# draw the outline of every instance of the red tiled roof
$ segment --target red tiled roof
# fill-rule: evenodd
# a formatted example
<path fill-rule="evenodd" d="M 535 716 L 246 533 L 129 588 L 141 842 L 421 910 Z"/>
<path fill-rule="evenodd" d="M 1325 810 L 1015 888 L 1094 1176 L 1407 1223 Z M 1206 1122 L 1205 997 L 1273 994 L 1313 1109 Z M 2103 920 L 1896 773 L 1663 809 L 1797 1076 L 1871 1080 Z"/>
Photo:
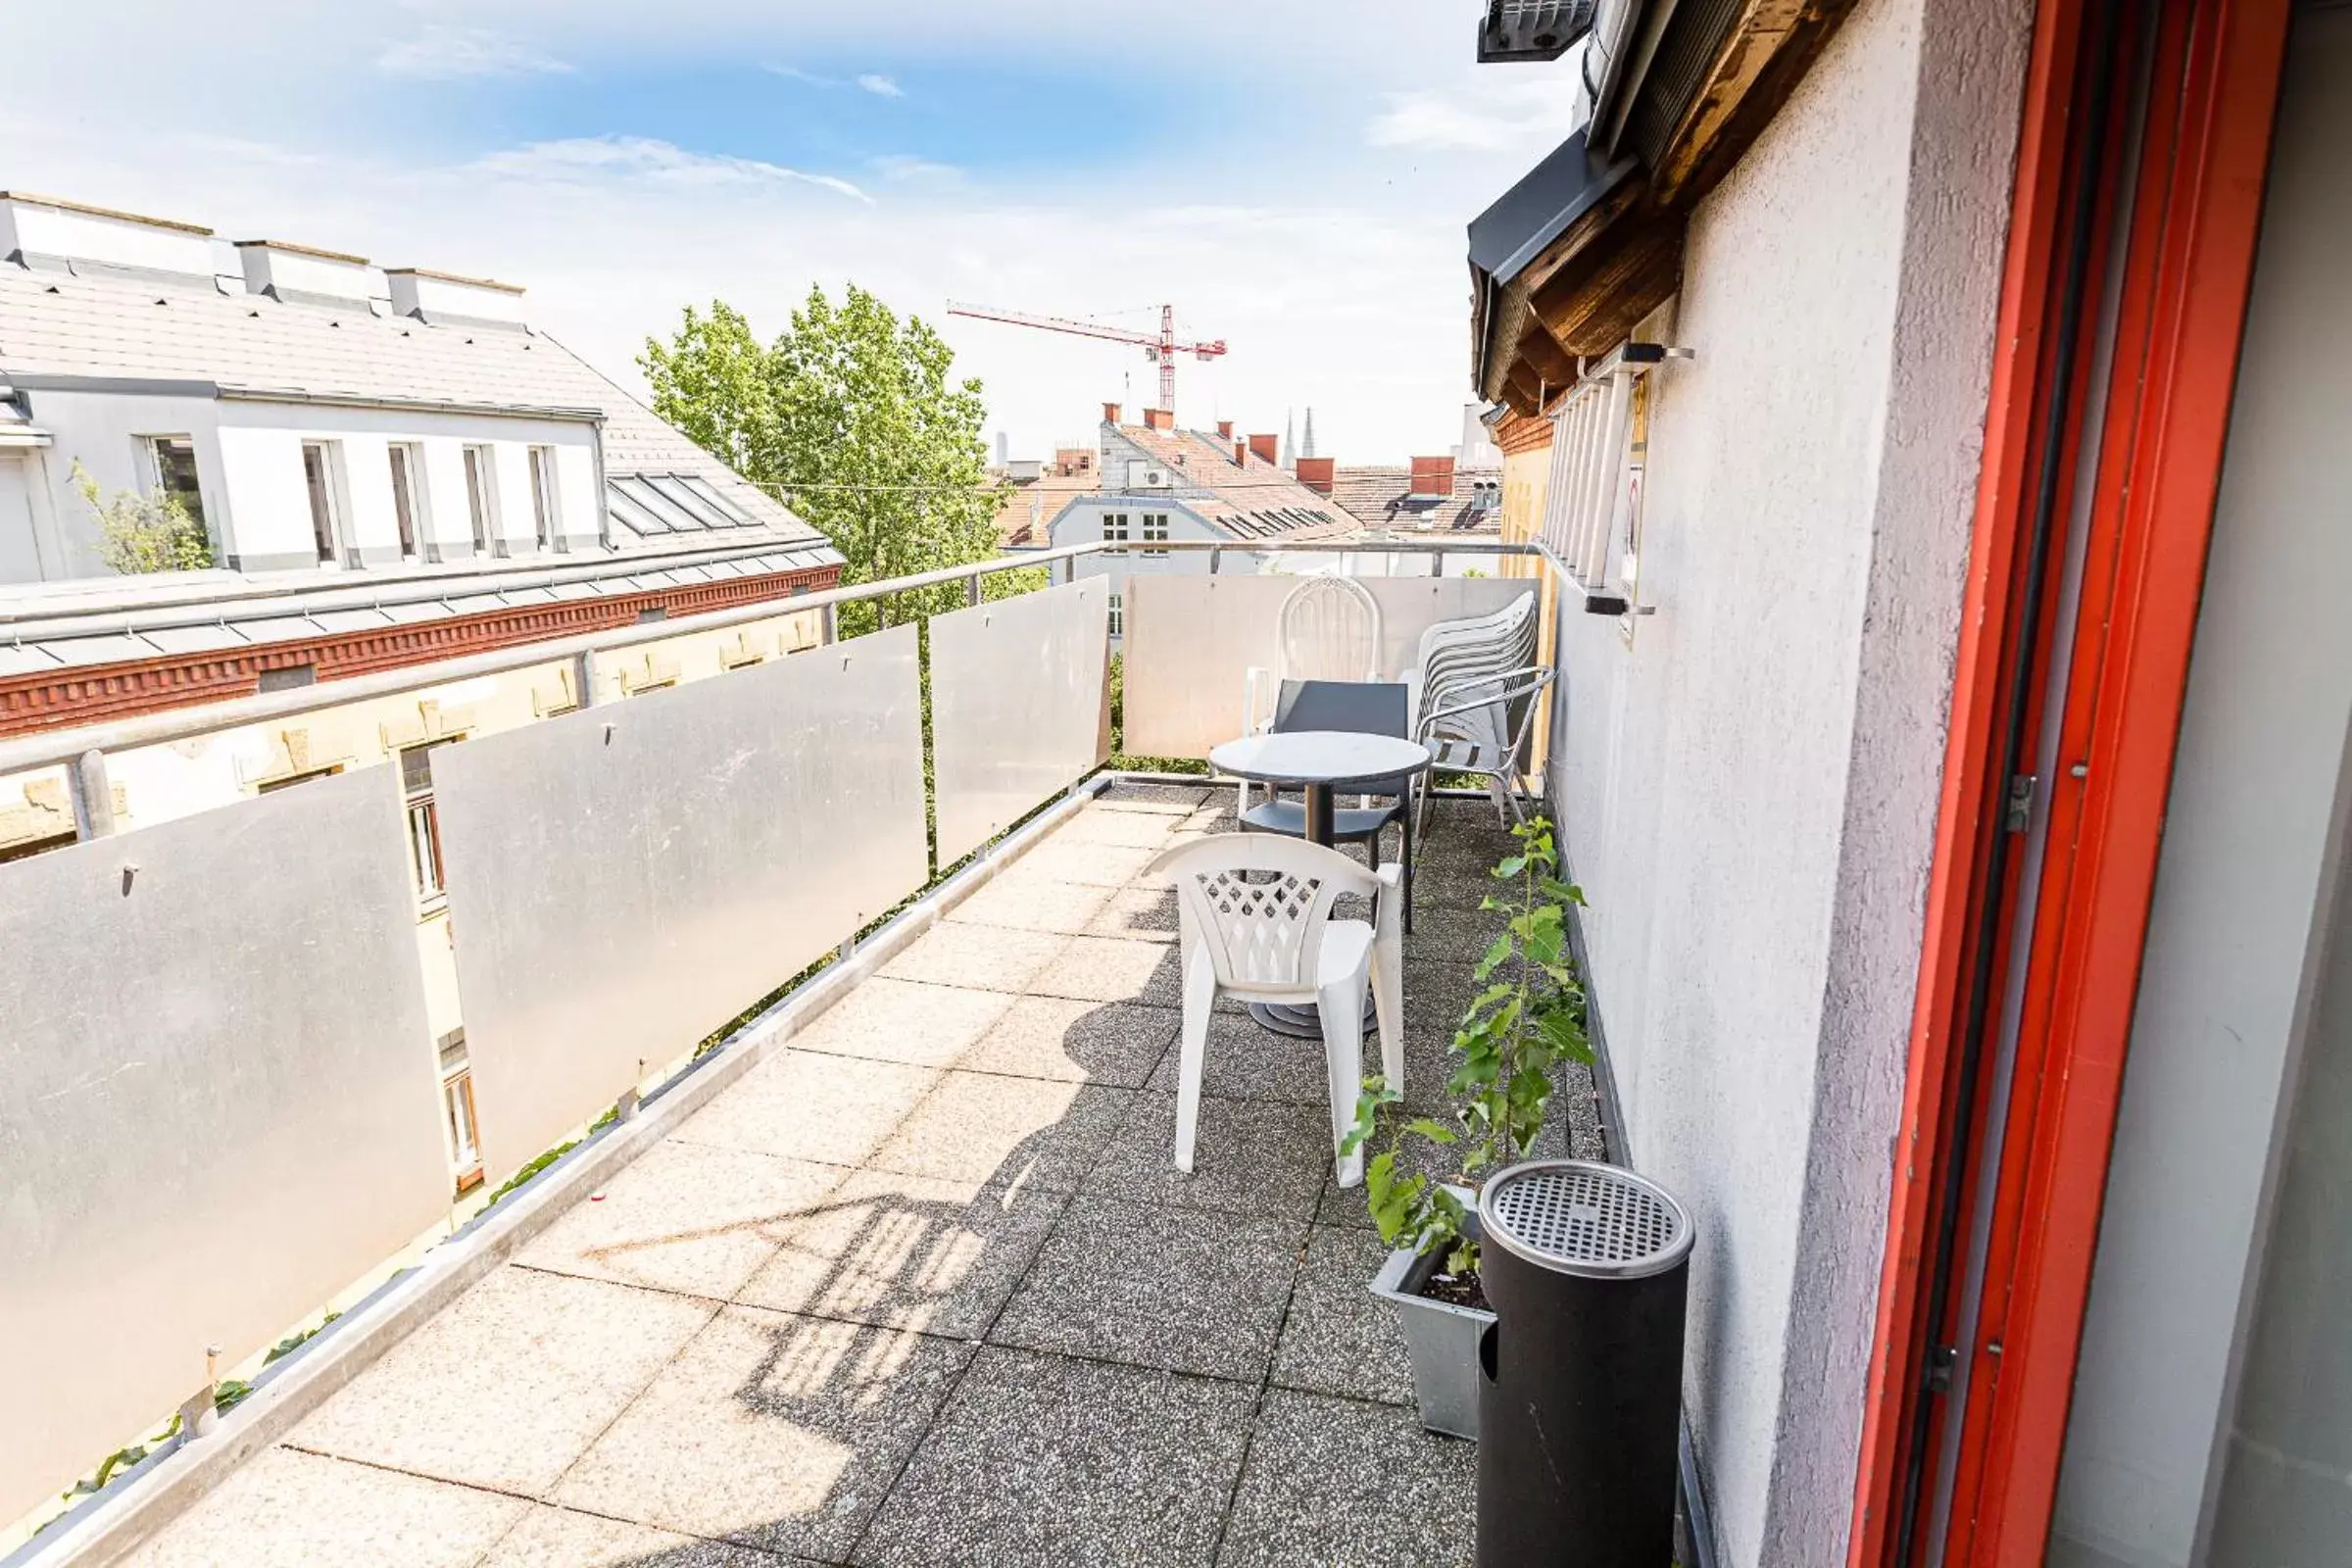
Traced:
<path fill-rule="evenodd" d="M 1336 466 L 1332 501 L 1369 528 L 1422 530 L 1425 518 L 1431 530 L 1492 533 L 1499 531 L 1499 507 L 1478 508 L 1480 486 L 1486 487 L 1486 497 L 1498 497 L 1500 469 L 1456 466 L 1451 497 L 1438 500 L 1415 498 L 1411 495 L 1411 469 L 1405 466 Z"/>

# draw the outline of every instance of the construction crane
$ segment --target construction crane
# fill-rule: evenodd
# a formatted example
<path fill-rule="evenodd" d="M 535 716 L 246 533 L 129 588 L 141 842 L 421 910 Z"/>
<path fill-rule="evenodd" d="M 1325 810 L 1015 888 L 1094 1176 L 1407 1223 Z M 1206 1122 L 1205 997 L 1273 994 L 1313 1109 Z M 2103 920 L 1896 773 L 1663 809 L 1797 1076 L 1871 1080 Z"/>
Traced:
<path fill-rule="evenodd" d="M 1175 395 L 1175 356 L 1188 352 L 1204 363 L 1227 353 L 1227 343 L 1221 339 L 1185 343 L 1176 342 L 1172 305 L 1160 306 L 1160 326 L 1156 336 L 1091 320 L 1035 315 L 951 301 L 947 305 L 948 314 L 1143 346 L 1148 358 L 1159 366 L 1159 408 L 1173 411 Z"/>

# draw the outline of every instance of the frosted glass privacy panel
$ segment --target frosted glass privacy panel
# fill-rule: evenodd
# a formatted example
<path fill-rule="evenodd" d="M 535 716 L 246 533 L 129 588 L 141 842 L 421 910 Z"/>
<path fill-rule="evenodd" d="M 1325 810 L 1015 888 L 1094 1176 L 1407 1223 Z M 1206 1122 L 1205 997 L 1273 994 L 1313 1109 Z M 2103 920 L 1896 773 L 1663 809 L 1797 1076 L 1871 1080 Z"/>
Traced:
<path fill-rule="evenodd" d="M 396 780 L 381 766 L 313 781 L 189 817 L 0 865 L 0 1355 L 8 1369 L 7 1413 L 0 1417 L 0 1518 L 13 1518 L 163 1417 L 204 1385 L 208 1344 L 232 1368 L 447 1215 L 451 1181 L 417 956 L 416 905 Z"/>
<path fill-rule="evenodd" d="M 493 1183 L 598 1114 L 650 1069 L 671 1061 L 927 880 L 915 629 L 909 625 L 437 750 L 433 769 L 461 997 L 472 1064 L 484 1171 Z"/>
<path fill-rule="evenodd" d="M 939 858 L 943 866 L 959 858 L 1108 757 L 1106 712 L 1107 579 L 1092 578 L 934 617 L 930 623 L 933 743 Z"/>
<path fill-rule="evenodd" d="M 1204 758 L 1212 747 L 1241 733 L 1247 670 L 1253 667 L 1278 670 L 1277 625 L 1281 605 L 1302 578 L 1277 575 L 1195 575 L 1135 573 L 1125 580 L 1123 677 L 1124 750 L 1130 756 Z M 1416 657 L 1422 632 L 1438 621 L 1490 614 L 1536 588 L 1528 578 L 1356 577 L 1372 593 L 1383 612 L 1380 673 L 1399 680 Z"/>

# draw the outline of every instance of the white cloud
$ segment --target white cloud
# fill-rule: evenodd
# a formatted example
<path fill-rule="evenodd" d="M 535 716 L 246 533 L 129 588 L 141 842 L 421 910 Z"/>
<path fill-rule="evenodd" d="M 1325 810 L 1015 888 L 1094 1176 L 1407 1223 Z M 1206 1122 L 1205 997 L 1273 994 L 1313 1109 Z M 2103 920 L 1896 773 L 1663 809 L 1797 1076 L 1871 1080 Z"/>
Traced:
<path fill-rule="evenodd" d="M 416 37 L 391 44 L 377 56 L 376 65 L 386 73 L 428 79 L 446 79 L 514 76 L 569 73 L 569 64 L 486 28 L 429 23 Z"/>
<path fill-rule="evenodd" d="M 966 172 L 956 166 L 910 155 L 879 155 L 868 160 L 869 167 L 886 179 L 903 182 L 922 182 L 934 184 L 963 180 Z"/>
<path fill-rule="evenodd" d="M 1583 103 L 1575 82 L 1551 72 L 1537 79 L 1478 86 L 1474 89 L 1424 89 L 1389 94 L 1389 108 L 1369 123 L 1365 137 L 1372 146 L 1457 152 L 1513 152 L 1564 138 L 1583 122 Z"/>
<path fill-rule="evenodd" d="M 831 88 L 843 85 L 839 79 L 822 75 L 797 67 L 773 63 L 764 65 L 760 68 L 769 74 L 818 87 Z"/>
<path fill-rule="evenodd" d="M 699 189 L 800 183 L 813 185 L 867 203 L 872 199 L 856 184 L 832 175 L 811 173 L 761 161 L 731 156 L 697 153 L 657 138 L 612 135 L 542 141 L 491 154 L 475 161 L 471 168 L 483 172 L 530 180 L 628 180 L 659 186 Z"/>
<path fill-rule="evenodd" d="M 856 77 L 856 84 L 863 90 L 874 95 L 892 98 L 905 97 L 904 91 L 894 79 L 884 74 L 868 73 L 859 74 Z"/>

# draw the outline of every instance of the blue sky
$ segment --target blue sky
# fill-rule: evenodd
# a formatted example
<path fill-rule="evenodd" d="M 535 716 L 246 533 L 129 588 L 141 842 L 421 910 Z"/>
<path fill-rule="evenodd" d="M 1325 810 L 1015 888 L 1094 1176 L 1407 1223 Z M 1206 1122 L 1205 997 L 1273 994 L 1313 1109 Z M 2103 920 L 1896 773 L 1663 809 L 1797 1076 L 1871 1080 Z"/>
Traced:
<path fill-rule="evenodd" d="M 685 304 L 723 296 L 771 331 L 808 288 L 853 278 L 935 321 L 949 297 L 1059 315 L 1102 315 L 1173 301 L 1182 327 L 1229 340 L 1228 359 L 1180 370 L 1179 414 L 1190 424 L 1226 416 L 1262 430 L 1312 405 L 1324 449 L 1349 461 L 1397 461 L 1455 441 L 1468 386 L 1463 223 L 1567 131 L 1568 68 L 1475 68 L 1476 0 L 1364 0 L 1352 5 L 1106 7 L 1066 0 L 897 0 L 892 6 L 712 0 L 517 0 L 344 7 L 253 0 L 239 7 L 0 0 L 0 183 L 207 223 L 232 238 L 268 235 L 524 283 L 533 319 L 625 381 L 646 334 L 668 329 Z M 1154 377 L 1140 352 L 953 318 L 941 322 L 1019 456 L 1088 434 L 1100 401 L 1147 402 Z"/>

